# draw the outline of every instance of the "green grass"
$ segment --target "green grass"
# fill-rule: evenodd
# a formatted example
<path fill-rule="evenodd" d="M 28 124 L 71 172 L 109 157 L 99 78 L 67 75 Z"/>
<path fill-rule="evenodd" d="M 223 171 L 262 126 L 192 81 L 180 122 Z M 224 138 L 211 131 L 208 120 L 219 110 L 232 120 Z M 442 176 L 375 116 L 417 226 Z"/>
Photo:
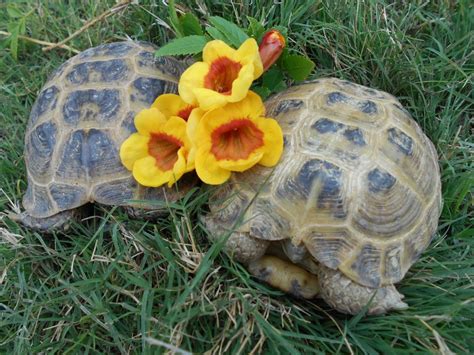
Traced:
<path fill-rule="evenodd" d="M 420 124 L 437 148 L 442 172 L 444 206 L 437 235 L 431 245 L 398 286 L 410 306 L 408 310 L 381 316 L 345 316 L 331 310 L 321 301 L 297 301 L 258 283 L 239 264 L 234 262 L 209 243 L 197 217 L 205 208 L 206 191 L 198 190 L 172 209 L 172 215 L 155 223 L 131 220 L 120 210 L 94 207 L 94 217 L 73 226 L 69 232 L 46 235 L 28 231 L 2 215 L 11 209 L 10 200 L 18 204 L 26 188 L 25 169 L 22 156 L 24 131 L 32 104 L 50 72 L 73 54 L 59 48 L 45 54 L 38 45 L 20 41 L 18 61 L 13 60 L 8 47 L 0 51 L 0 207 L 0 353 L 159 353 L 171 350 L 214 353 L 262 351 L 269 353 L 425 353 L 474 353 L 474 330 L 473 123 L 473 10 L 468 1 L 317 1 L 205 1 L 179 3 L 182 8 L 191 9 L 204 23 L 209 15 L 220 15 L 245 25 L 247 14 L 266 22 L 267 26 L 282 25 L 289 27 L 292 46 L 318 63 L 314 77 L 335 76 L 387 91 L 397 96 Z M 67 44 L 81 51 L 92 46 L 129 37 L 162 44 L 174 35 L 159 23 L 167 16 L 163 2 L 146 0 L 97 24 Z M 26 22 L 27 36 L 51 42 L 60 41 L 116 2 L 111 1 L 76 1 L 74 7 L 58 0 L 17 2 L 22 12 L 32 11 Z M 0 4 L 0 31 L 6 31 L 10 19 L 5 4 Z"/>

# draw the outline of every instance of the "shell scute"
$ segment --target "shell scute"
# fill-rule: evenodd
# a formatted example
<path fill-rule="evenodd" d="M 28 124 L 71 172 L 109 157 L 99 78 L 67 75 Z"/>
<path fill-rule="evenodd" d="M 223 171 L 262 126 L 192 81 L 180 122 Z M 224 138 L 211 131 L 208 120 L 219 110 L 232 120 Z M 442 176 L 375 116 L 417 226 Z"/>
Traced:
<path fill-rule="evenodd" d="M 62 118 L 67 124 L 76 126 L 88 122 L 95 122 L 102 125 L 115 120 L 117 115 L 121 109 L 122 101 L 121 92 L 116 89 L 104 89 L 100 90 L 92 89 L 82 90 L 73 91 L 66 97 L 64 105 L 62 109 Z"/>
<path fill-rule="evenodd" d="M 113 59 L 111 60 L 80 63 L 73 66 L 65 77 L 67 85 L 76 86 L 86 84 L 97 84 L 119 82 L 129 80 L 131 77 L 132 73 L 130 69 L 130 62 L 123 59 Z"/>

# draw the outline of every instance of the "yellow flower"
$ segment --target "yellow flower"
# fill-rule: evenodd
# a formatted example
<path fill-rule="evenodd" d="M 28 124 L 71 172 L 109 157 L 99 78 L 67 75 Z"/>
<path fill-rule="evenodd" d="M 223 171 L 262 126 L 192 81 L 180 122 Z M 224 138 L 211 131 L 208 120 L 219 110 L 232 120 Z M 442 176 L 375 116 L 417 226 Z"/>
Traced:
<path fill-rule="evenodd" d="M 201 109 L 208 110 L 223 106 L 228 103 L 237 102 L 245 98 L 253 81 L 261 75 L 263 71 L 262 63 L 260 57 L 257 42 L 253 39 L 247 39 L 237 50 L 233 49 L 222 41 L 218 40 L 211 41 L 207 43 L 203 50 L 203 62 L 197 62 L 190 66 L 182 75 L 179 82 L 179 93 L 185 102 L 195 105 L 199 105 Z"/>
<path fill-rule="evenodd" d="M 167 183 L 170 188 L 184 173 L 194 169 L 194 162 L 187 159 L 191 146 L 186 133 L 186 123 L 184 119 L 176 116 L 171 116 L 168 120 L 156 107 L 152 108 L 143 110 L 135 117 L 135 125 L 138 132 L 131 135 L 122 145 L 120 149 L 120 157 L 125 167 L 133 172 L 133 176 L 141 185 L 153 187 L 157 187 Z"/>
<path fill-rule="evenodd" d="M 274 119 L 262 117 L 265 111 L 261 98 L 250 90 L 247 97 L 240 102 L 227 104 L 226 106 L 212 110 L 204 114 L 199 123 L 195 129 L 187 129 L 196 150 L 195 157 L 195 163 L 196 171 L 200 179 L 206 183 L 214 185 L 224 183 L 230 176 L 232 171 L 241 172 L 250 168 L 257 163 L 269 167 L 276 165 L 283 151 L 283 138 L 281 128 Z"/>
<path fill-rule="evenodd" d="M 151 106 L 157 108 L 167 119 L 173 116 L 179 116 L 187 122 L 192 112 L 197 106 L 195 105 L 189 104 L 182 100 L 180 96 L 173 94 L 163 94 L 158 97 Z"/>

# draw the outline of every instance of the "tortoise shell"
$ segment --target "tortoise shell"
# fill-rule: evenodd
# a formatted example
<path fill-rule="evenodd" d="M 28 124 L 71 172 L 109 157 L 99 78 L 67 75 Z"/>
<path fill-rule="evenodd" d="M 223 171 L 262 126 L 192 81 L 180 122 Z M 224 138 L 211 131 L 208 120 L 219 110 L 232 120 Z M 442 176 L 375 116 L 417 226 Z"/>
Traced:
<path fill-rule="evenodd" d="M 244 173 L 234 173 L 229 183 L 217 192 L 211 204 L 211 216 L 212 224 L 247 233 L 256 238 L 271 241 L 280 241 L 289 238 L 293 246 L 303 246 L 315 259 L 329 268 L 341 270 L 350 279 L 368 287 L 377 287 L 398 282 L 427 246 L 436 230 L 441 206 L 441 185 L 436 151 L 433 145 L 410 115 L 392 95 L 342 80 L 328 78 L 294 87 L 266 101 L 267 115 L 279 121 L 284 135 L 284 152 L 278 165 L 273 169 L 257 166 Z M 243 224 L 238 222 L 243 214 Z"/>
<path fill-rule="evenodd" d="M 120 145 L 131 133 L 135 132 L 134 117 L 139 111 L 150 106 L 158 95 L 170 92 L 176 92 L 179 76 L 185 68 L 178 60 L 166 57 L 154 58 L 155 47 L 149 43 L 128 41 L 105 44 L 85 51 L 68 60 L 52 74 L 39 94 L 31 112 L 25 138 L 25 158 L 27 171 L 28 187 L 23 200 L 23 206 L 28 214 L 37 218 L 45 218 L 93 201 L 108 205 L 129 205 L 129 200 L 163 199 L 164 189 L 140 187 L 121 163 L 119 156 Z M 167 199 L 175 199 L 176 189 L 167 189 Z"/>

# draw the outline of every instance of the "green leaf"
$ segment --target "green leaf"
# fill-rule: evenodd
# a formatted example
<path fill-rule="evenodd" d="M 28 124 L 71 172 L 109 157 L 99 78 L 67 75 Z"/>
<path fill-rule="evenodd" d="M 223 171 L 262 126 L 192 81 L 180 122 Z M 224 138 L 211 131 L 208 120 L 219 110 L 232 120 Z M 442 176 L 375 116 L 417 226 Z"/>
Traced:
<path fill-rule="evenodd" d="M 251 89 L 255 92 L 264 100 L 270 96 L 272 92 L 271 91 L 269 88 L 262 86 L 256 86 Z"/>
<path fill-rule="evenodd" d="M 265 30 L 263 26 L 259 21 L 252 17 L 248 16 L 247 15 L 248 22 L 249 20 L 249 25 L 247 30 L 247 34 L 251 37 L 255 38 L 259 43 L 261 39 L 262 38 L 260 38 L 263 34 Z"/>
<path fill-rule="evenodd" d="M 287 55 L 283 61 L 283 66 L 288 73 L 291 78 L 297 81 L 305 80 L 313 70 L 315 66 L 314 62 L 311 61 L 308 57 L 300 55 Z"/>
<path fill-rule="evenodd" d="M 220 40 L 227 42 L 227 38 L 216 28 L 211 26 L 206 28 L 207 31 L 213 39 Z"/>
<path fill-rule="evenodd" d="M 210 23 L 216 27 L 219 31 L 223 33 L 227 40 L 228 44 L 237 48 L 247 39 L 248 39 L 248 35 L 240 28 L 235 24 L 221 17 L 217 16 L 214 16 L 209 18 Z"/>
<path fill-rule="evenodd" d="M 280 69 L 276 68 L 273 68 L 269 70 L 263 75 L 263 86 L 266 87 L 272 91 L 270 92 L 278 92 L 283 90 L 287 87 L 284 81 L 284 76 Z"/>
<path fill-rule="evenodd" d="M 193 35 L 175 39 L 162 47 L 155 52 L 155 56 L 178 55 L 182 55 L 193 54 L 200 53 L 207 42 L 206 36 L 201 36 Z"/>
<path fill-rule="evenodd" d="M 200 24 L 199 20 L 194 14 L 190 13 L 186 13 L 185 15 L 179 18 L 179 19 L 183 33 L 185 36 L 194 35 L 202 35 L 204 34 Z"/>
<path fill-rule="evenodd" d="M 9 16 L 9 17 L 14 18 L 19 18 L 24 17 L 24 14 L 13 4 L 9 4 L 7 7 L 7 12 Z"/>

